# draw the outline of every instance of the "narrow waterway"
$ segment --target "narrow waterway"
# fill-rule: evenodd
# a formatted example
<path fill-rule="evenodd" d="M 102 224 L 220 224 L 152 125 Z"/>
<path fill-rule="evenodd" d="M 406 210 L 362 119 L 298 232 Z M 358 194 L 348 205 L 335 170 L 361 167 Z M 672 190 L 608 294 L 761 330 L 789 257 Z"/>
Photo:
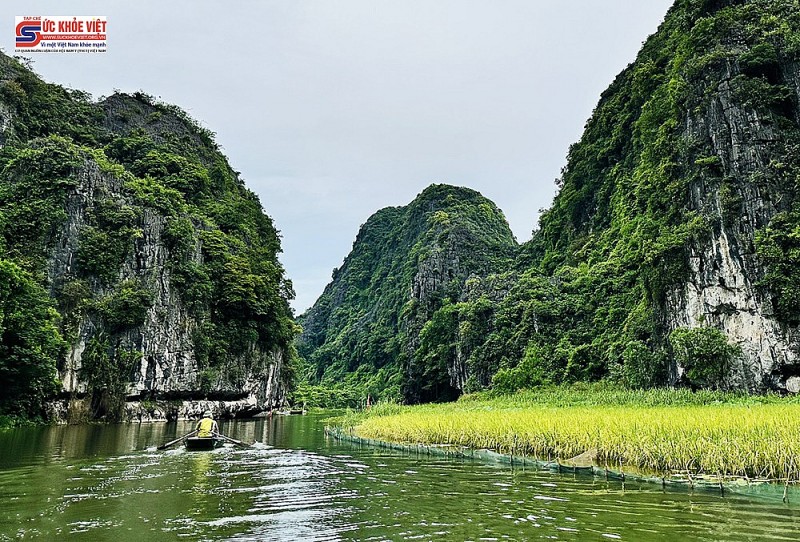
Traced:
<path fill-rule="evenodd" d="M 412 455 L 337 442 L 324 436 L 321 416 L 277 416 L 271 419 L 221 422 L 221 430 L 229 436 L 256 444 L 246 448 L 229 446 L 208 452 L 187 452 L 181 448 L 157 452 L 156 446 L 191 430 L 189 423 L 25 428 L 0 433 L 0 540 L 55 540 L 63 538 L 92 541 L 159 540 L 308 541 L 335 540 L 509 540 L 748 541 L 800 539 L 800 502 L 783 504 L 779 492 L 761 496 L 719 495 L 711 492 L 665 491 L 654 485 L 632 485 L 592 478 L 480 463 Z"/>

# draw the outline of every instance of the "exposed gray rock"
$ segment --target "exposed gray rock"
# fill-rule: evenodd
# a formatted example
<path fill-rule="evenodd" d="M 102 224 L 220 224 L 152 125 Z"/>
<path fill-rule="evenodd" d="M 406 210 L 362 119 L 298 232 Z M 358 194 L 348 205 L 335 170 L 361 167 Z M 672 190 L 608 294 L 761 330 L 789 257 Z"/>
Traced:
<path fill-rule="evenodd" d="M 177 400 L 167 401 L 129 401 L 125 403 L 120 422 L 163 422 L 181 420 L 191 420 L 200 419 L 206 410 L 210 410 L 214 418 L 221 419 L 242 418 L 256 416 L 265 411 L 252 396 L 246 400 L 232 401 L 190 400 L 184 401 Z M 71 423 L 83 423 L 90 419 L 89 412 L 90 406 L 89 399 L 61 399 L 49 403 L 48 418 L 54 422 L 62 424 Z"/>
<path fill-rule="evenodd" d="M 141 360 L 130 376 L 126 394 L 131 398 L 143 396 L 197 398 L 212 395 L 231 397 L 238 406 L 230 412 L 241 415 L 276 408 L 285 402 L 285 384 L 280 377 L 285 355 L 281 352 L 263 352 L 252 345 L 240 359 L 224 360 L 229 366 L 262 368 L 243 375 L 242 385 L 236 386 L 220 377 L 204 389 L 201 385 L 201 372 L 196 359 L 193 336 L 199 323 L 189 312 L 172 284 L 168 265 L 169 253 L 162 238 L 167 219 L 152 209 L 144 208 L 138 224 L 139 229 L 133 246 L 119 270 L 118 281 L 135 280 L 145 286 L 153 298 L 143 325 L 112 334 L 116 351 L 141 352 Z M 102 171 L 94 161 L 88 159 L 77 173 L 78 185 L 68 196 L 66 207 L 67 219 L 56 234 L 48 265 L 48 277 L 52 295 L 67 282 L 76 276 L 76 255 L 79 249 L 81 232 L 87 225 L 87 214 L 101 198 L 110 198 L 124 204 L 132 204 L 124 192 L 121 180 L 111 173 Z M 103 329 L 103 322 L 88 312 L 80 315 L 75 338 L 69 348 L 65 366 L 59 371 L 64 392 L 79 395 L 88 392 L 88 386 L 81 373 L 82 357 L 91 338 Z M 109 292 L 101 281 L 90 281 L 92 298 L 99 299 Z M 137 406 L 127 406 L 125 417 L 133 420 Z M 203 262 L 199 245 L 193 257 L 198 264 Z M 164 414 L 171 420 L 176 416 Z"/>
<path fill-rule="evenodd" d="M 0 148 L 4 147 L 7 140 L 13 136 L 13 116 L 9 107 L 4 104 L 0 103 Z"/>
<path fill-rule="evenodd" d="M 784 134 L 776 126 L 770 115 L 745 104 L 736 96 L 732 82 L 739 72 L 735 63 L 728 62 L 711 101 L 703 110 L 689 114 L 686 120 L 686 138 L 707 145 L 719 161 L 721 173 L 697 181 L 692 187 L 690 207 L 698 211 L 711 222 L 712 234 L 701 242 L 688 247 L 690 278 L 667 295 L 664 313 L 668 332 L 680 327 L 714 326 L 724 331 L 732 342 L 743 350 L 729 378 L 727 386 L 754 391 L 765 388 L 788 388 L 787 376 L 795 369 L 787 369 L 798 363 L 798 331 L 778 321 L 773 313 L 771 301 L 758 283 L 764 277 L 764 268 L 755 251 L 756 232 L 768 224 L 777 213 L 788 210 L 792 197 L 786 190 L 778 163 L 783 160 L 787 148 Z M 788 63 L 782 66 L 784 80 L 800 97 L 800 64 Z M 725 189 L 741 203 L 725 209 Z M 795 106 L 795 118 L 800 113 Z"/>
<path fill-rule="evenodd" d="M 455 358 L 453 363 L 448 366 L 451 386 L 462 391 L 468 390 L 468 382 L 473 378 L 478 386 L 484 387 L 490 384 L 494 368 L 490 368 L 481 363 L 471 367 L 469 360 L 478 344 L 464 336 L 465 329 L 464 325 L 459 325 L 457 338 L 455 346 Z M 499 274 L 491 274 L 484 277 L 473 273 L 465 282 L 459 301 L 470 302 L 483 298 L 491 304 L 487 314 L 487 327 L 493 319 L 494 306 L 505 298 L 519 279 L 519 275 L 515 272 L 507 272 Z M 485 335 L 493 331 L 489 326 L 482 330 Z"/>

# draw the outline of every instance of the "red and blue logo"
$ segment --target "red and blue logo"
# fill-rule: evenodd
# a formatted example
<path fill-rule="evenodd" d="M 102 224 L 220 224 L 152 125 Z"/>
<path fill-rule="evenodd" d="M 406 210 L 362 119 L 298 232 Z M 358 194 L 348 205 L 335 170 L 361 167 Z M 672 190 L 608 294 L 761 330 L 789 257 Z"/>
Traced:
<path fill-rule="evenodd" d="M 41 21 L 22 21 L 16 25 L 16 47 L 33 47 L 39 44 L 41 40 Z"/>

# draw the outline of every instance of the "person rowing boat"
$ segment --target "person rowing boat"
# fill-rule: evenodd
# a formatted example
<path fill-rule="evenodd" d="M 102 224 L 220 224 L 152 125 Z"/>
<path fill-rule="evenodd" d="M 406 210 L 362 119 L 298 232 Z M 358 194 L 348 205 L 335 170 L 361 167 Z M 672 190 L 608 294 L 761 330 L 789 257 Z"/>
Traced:
<path fill-rule="evenodd" d="M 211 410 L 207 409 L 203 413 L 202 417 L 197 423 L 194 430 L 188 434 L 158 447 L 159 450 L 164 449 L 181 441 L 184 441 L 187 450 L 210 450 L 221 446 L 227 441 L 239 446 L 248 447 L 248 444 L 226 436 L 220 433 L 217 422 L 213 419 Z"/>
<path fill-rule="evenodd" d="M 197 423 L 195 427 L 195 436 L 186 439 L 186 446 L 187 450 L 207 450 L 216 448 L 223 445 L 224 439 L 220 437 L 219 430 L 217 422 L 213 419 L 211 411 L 208 409 L 203 412 L 202 418 Z"/>
<path fill-rule="evenodd" d="M 196 426 L 197 434 L 196 436 L 200 438 L 211 438 L 219 434 L 219 430 L 217 422 L 212 418 L 212 414 L 210 410 L 205 410 L 203 413 L 203 417 L 199 420 Z"/>

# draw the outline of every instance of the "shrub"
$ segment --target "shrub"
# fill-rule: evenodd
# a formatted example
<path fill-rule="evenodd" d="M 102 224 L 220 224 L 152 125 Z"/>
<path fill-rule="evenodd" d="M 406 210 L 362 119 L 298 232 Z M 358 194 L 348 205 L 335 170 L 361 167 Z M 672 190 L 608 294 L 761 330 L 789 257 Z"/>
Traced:
<path fill-rule="evenodd" d="M 512 393 L 518 390 L 532 387 L 551 382 L 551 378 L 554 373 L 552 365 L 553 359 L 541 347 L 531 346 L 527 350 L 522 360 L 516 367 L 499 369 L 492 378 L 492 387 L 494 391 L 501 393 Z"/>
<path fill-rule="evenodd" d="M 667 375 L 667 367 L 664 356 L 659 352 L 654 352 L 641 341 L 631 341 L 626 346 L 622 356 L 623 362 L 621 375 L 623 383 L 632 388 L 650 388 L 665 382 Z"/>
<path fill-rule="evenodd" d="M 669 341 L 672 347 L 676 363 L 686 369 L 685 378 L 692 387 L 711 388 L 719 388 L 724 385 L 724 381 L 729 372 L 733 360 L 740 351 L 738 347 L 729 344 L 726 335 L 717 328 L 701 327 L 692 329 L 682 328 L 676 329 L 670 334 Z"/>
<path fill-rule="evenodd" d="M 87 345 L 81 357 L 82 366 L 81 371 L 83 379 L 88 383 L 92 398 L 92 406 L 94 417 L 103 418 L 107 421 L 120 421 L 125 400 L 126 384 L 130 379 L 131 373 L 142 358 L 142 353 L 138 351 L 128 351 L 111 348 L 108 338 L 104 335 L 99 335 L 92 338 Z"/>
<path fill-rule="evenodd" d="M 744 53 L 739 58 L 739 63 L 742 70 L 745 74 L 752 76 L 765 76 L 772 79 L 776 78 L 779 71 L 779 59 L 774 45 L 765 42 L 756 45 Z"/>
<path fill-rule="evenodd" d="M 152 305 L 152 293 L 135 281 L 128 280 L 123 282 L 117 290 L 97 303 L 96 308 L 103 318 L 110 332 L 117 332 L 141 325 L 145 320 L 147 311 Z"/>

